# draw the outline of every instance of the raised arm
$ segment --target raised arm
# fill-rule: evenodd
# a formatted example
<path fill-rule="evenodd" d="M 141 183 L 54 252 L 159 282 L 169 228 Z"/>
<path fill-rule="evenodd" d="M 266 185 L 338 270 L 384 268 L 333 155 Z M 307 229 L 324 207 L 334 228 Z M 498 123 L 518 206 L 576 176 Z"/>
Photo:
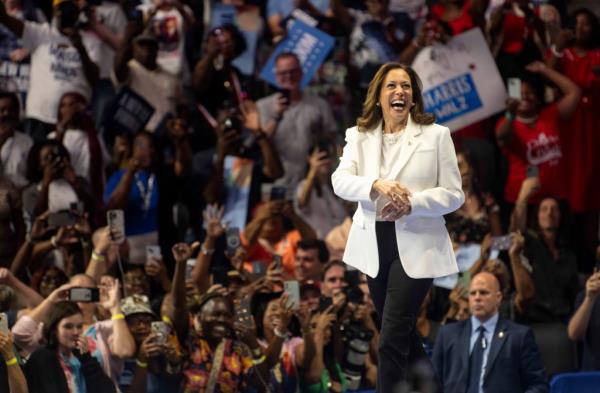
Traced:
<path fill-rule="evenodd" d="M 557 109 L 561 120 L 566 120 L 573 114 L 577 107 L 581 96 L 581 90 L 576 84 L 567 77 L 559 72 L 547 66 L 543 63 L 538 61 L 526 65 L 526 69 L 530 71 L 539 73 L 558 86 L 564 95 L 557 101 Z"/>
<path fill-rule="evenodd" d="M 175 311 L 173 323 L 175 331 L 180 341 L 184 343 L 188 330 L 188 309 L 186 299 L 185 270 L 187 261 L 200 246 L 200 243 L 196 242 L 191 245 L 184 243 L 175 244 L 172 248 L 172 252 L 175 262 L 175 270 L 173 278 L 173 282 L 171 288 L 171 294 Z"/>
<path fill-rule="evenodd" d="M 129 22 L 126 27 L 125 33 L 120 46 L 116 51 L 114 62 L 114 71 L 116 78 L 119 83 L 124 83 L 129 76 L 129 70 L 128 63 L 133 55 L 133 39 L 140 30 L 139 25 L 134 22 Z"/>
<path fill-rule="evenodd" d="M 594 305 L 600 293 L 600 272 L 598 270 L 590 276 L 586 282 L 586 286 L 584 298 L 581 304 L 578 308 L 569 322 L 568 327 L 568 335 L 571 340 L 582 340 L 588 328 L 590 319 Z"/>
<path fill-rule="evenodd" d="M 509 250 L 509 256 L 514 279 L 515 289 L 515 305 L 518 312 L 522 314 L 535 296 L 535 286 L 530 274 L 526 269 L 522 262 L 521 255 L 525 240 L 523 236 L 520 232 L 515 232 L 511 234 L 512 240 L 512 244 Z"/>

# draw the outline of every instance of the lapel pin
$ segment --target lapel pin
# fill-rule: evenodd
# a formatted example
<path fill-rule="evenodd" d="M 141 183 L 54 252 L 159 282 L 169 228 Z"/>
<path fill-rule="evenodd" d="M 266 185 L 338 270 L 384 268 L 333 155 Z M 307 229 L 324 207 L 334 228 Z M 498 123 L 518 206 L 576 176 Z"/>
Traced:
<path fill-rule="evenodd" d="M 503 333 L 502 331 L 498 333 L 498 337 L 501 338 L 505 337 L 504 336 L 504 331 Z"/>

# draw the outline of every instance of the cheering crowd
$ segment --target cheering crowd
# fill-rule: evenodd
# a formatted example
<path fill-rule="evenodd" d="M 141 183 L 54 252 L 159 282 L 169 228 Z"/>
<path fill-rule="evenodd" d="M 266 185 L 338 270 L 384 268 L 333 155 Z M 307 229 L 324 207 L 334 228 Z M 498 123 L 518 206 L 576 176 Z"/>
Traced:
<path fill-rule="evenodd" d="M 342 262 L 355 205 L 337 198 L 330 180 L 344 145 L 344 130 L 355 123 L 369 83 L 380 65 L 392 61 L 410 64 L 427 47 L 446 44 L 454 36 L 478 27 L 483 35 L 503 81 L 518 81 L 516 94 L 508 94 L 505 111 L 452 132 L 466 203 L 444 219 L 462 272 L 435 282 L 417 318 L 416 328 L 436 373 L 415 369 L 399 392 L 459 391 L 461 360 L 448 354 L 461 336 L 460 322 L 473 318 L 495 321 L 489 337 L 523 337 L 524 344 L 496 362 L 519 365 L 511 379 L 521 391 L 548 392 L 550 377 L 565 371 L 600 370 L 600 252 L 599 241 L 600 185 L 600 27 L 597 9 L 575 8 L 565 0 L 172 0 L 114 1 L 106 0 L 1 0 L 0 11 L 0 353 L 0 393 L 335 392 L 376 388 L 380 325 L 363 275 Z M 275 86 L 258 77 L 268 58 L 297 19 L 335 37 L 335 46 L 306 86 L 304 60 L 292 52 L 280 52 L 274 59 Z M 151 109 L 140 127 L 126 129 L 120 115 L 127 107 L 126 96 Z M 489 364 L 482 382 L 485 391 L 500 391 L 505 380 L 484 385 L 496 373 L 487 354 Z M 231 10 L 234 19 L 221 24 L 217 9 Z"/>

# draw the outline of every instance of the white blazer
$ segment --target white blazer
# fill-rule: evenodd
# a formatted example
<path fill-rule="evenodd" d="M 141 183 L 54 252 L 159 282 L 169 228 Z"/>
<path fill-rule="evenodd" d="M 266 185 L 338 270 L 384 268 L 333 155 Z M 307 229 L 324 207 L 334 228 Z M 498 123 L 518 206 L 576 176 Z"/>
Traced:
<path fill-rule="evenodd" d="M 413 211 L 395 222 L 396 236 L 399 255 L 404 269 L 408 276 L 414 278 L 428 278 L 445 276 L 459 271 L 443 216 L 458 209 L 465 201 L 453 143 L 448 128 L 438 125 L 418 125 L 409 118 L 400 158 L 393 168 L 395 180 L 412 192 L 410 199 Z M 358 132 L 357 126 L 346 130 L 346 142 L 339 166 L 332 175 L 333 191 L 341 198 L 358 203 L 344 253 L 343 261 L 372 277 L 376 277 L 379 270 L 378 248 L 375 230 L 376 208 L 371 194 L 373 181 L 379 179 L 382 143 L 381 122 L 375 129 L 367 132 Z"/>

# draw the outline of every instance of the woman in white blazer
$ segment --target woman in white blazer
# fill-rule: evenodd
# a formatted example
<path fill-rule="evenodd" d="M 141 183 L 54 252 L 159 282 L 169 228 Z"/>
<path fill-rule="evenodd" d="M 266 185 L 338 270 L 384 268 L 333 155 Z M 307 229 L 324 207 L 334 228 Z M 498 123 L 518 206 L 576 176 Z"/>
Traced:
<path fill-rule="evenodd" d="M 334 192 L 345 200 L 358 202 L 343 259 L 348 264 L 367 274 L 369 289 L 382 324 L 379 351 L 377 392 L 394 392 L 405 379 L 410 365 L 421 359 L 427 359 L 415 330 L 415 322 L 421 304 L 432 283 L 432 278 L 456 273 L 458 269 L 443 216 L 459 208 L 464 200 L 454 148 L 449 129 L 434 123 L 436 117 L 425 112 L 421 92 L 421 83 L 416 73 L 410 67 L 397 63 L 387 63 L 382 66 L 371 81 L 357 126 L 346 130 L 346 142 L 339 166 L 332 176 Z"/>

